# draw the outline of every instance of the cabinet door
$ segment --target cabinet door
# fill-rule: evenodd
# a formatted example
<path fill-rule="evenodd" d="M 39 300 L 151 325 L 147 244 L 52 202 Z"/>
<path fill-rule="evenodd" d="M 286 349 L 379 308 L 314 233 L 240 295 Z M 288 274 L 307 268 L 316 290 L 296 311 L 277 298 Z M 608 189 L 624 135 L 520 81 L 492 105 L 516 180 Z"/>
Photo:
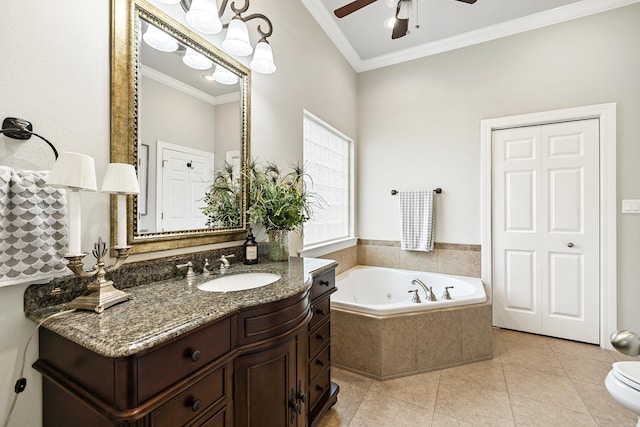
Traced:
<path fill-rule="evenodd" d="M 304 424 L 306 408 L 304 403 L 297 393 L 305 393 L 299 389 L 297 372 L 298 366 L 297 335 L 292 338 L 273 347 L 239 357 L 234 361 L 235 373 L 235 426 L 266 427 L 290 427 Z M 299 407 L 295 408 L 296 403 Z"/>

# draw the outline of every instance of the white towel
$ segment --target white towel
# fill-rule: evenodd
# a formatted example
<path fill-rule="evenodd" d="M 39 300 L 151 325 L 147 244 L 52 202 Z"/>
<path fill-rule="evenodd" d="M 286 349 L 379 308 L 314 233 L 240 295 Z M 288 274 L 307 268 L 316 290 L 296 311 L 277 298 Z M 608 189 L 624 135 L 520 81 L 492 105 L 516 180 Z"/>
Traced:
<path fill-rule="evenodd" d="M 4 166 L 0 166 L 0 286 L 5 286 L 50 279 L 66 272 L 66 261 L 63 257 L 67 241 L 67 228 L 65 191 L 45 185 L 48 172 L 37 171 L 17 170 Z"/>
<path fill-rule="evenodd" d="M 403 250 L 426 251 L 431 251 L 434 247 L 434 205 L 433 190 L 420 190 L 418 191 L 399 191 L 400 201 L 400 211 L 402 232 L 401 239 L 401 247 Z"/>

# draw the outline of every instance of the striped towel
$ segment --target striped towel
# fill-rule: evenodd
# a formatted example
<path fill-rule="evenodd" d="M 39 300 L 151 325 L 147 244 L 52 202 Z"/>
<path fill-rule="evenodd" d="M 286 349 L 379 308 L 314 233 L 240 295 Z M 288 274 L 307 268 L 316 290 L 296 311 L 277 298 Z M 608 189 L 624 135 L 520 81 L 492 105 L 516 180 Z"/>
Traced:
<path fill-rule="evenodd" d="M 401 239 L 401 247 L 403 250 L 426 251 L 432 251 L 434 247 L 435 228 L 434 225 L 434 203 L 433 190 L 420 190 L 418 191 L 399 191 L 400 201 L 400 211 L 402 232 Z"/>
<path fill-rule="evenodd" d="M 49 172 L 17 170 L 4 166 L 0 166 L 0 286 L 4 286 L 48 280 L 66 273 L 66 261 L 63 257 L 67 241 L 66 205 L 65 190 L 51 187 L 45 183 Z"/>

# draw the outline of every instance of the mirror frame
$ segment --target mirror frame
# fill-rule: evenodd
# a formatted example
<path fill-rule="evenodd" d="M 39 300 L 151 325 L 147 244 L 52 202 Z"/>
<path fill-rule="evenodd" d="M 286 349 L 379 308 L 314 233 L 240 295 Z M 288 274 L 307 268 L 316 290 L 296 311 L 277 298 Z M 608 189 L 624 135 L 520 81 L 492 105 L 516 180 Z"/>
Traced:
<path fill-rule="evenodd" d="M 196 48 L 215 62 L 222 64 L 239 76 L 241 111 L 241 151 L 242 207 L 241 223 L 238 228 L 205 229 L 137 234 L 137 196 L 127 195 L 127 243 L 130 247 L 129 254 L 149 252 L 191 247 L 223 242 L 243 240 L 248 230 L 246 210 L 248 195 L 248 185 L 245 172 L 250 154 L 250 99 L 251 73 L 248 68 L 164 12 L 145 0 L 112 0 L 111 52 L 111 162 L 132 164 L 138 169 L 138 84 L 140 72 L 137 66 L 139 57 L 138 45 L 141 39 L 139 19 L 143 19 L 167 31 L 181 43 Z M 117 228 L 116 195 L 111 195 L 111 247 L 117 246 Z"/>

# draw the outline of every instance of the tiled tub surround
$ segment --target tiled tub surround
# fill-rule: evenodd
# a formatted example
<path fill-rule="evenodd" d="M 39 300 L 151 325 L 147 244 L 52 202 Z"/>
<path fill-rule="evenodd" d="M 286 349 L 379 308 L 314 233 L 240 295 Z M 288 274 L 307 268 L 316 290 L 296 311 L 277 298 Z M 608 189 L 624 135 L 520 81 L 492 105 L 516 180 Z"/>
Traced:
<path fill-rule="evenodd" d="M 359 239 L 357 249 L 357 264 L 441 273 L 473 277 L 481 277 L 481 246 L 468 244 L 436 243 L 433 251 L 427 252 L 402 250 L 399 241 L 367 240 Z"/>
<path fill-rule="evenodd" d="M 281 275 L 281 279 L 273 284 L 260 288 L 243 291 L 223 293 L 201 291 L 195 286 L 217 277 L 199 275 L 189 281 L 181 277 L 140 285 L 126 289 L 134 298 L 110 308 L 100 314 L 90 311 L 77 311 L 69 315 L 48 320 L 44 327 L 84 347 L 106 357 L 125 357 L 155 346 L 215 320 L 244 307 L 251 307 L 280 300 L 302 293 L 311 286 L 310 273 L 317 275 L 335 268 L 335 261 L 305 258 L 290 258 L 289 262 L 270 262 L 246 266 L 240 263 L 232 265 L 226 274 L 245 272 L 268 272 Z M 63 309 L 63 304 L 27 312 L 27 316 L 37 322 L 49 315 Z"/>
<path fill-rule="evenodd" d="M 479 304 L 380 317 L 331 308 L 332 365 L 347 370 L 380 380 L 385 380 L 488 359 L 492 358 L 492 315 L 490 303 Z"/>

